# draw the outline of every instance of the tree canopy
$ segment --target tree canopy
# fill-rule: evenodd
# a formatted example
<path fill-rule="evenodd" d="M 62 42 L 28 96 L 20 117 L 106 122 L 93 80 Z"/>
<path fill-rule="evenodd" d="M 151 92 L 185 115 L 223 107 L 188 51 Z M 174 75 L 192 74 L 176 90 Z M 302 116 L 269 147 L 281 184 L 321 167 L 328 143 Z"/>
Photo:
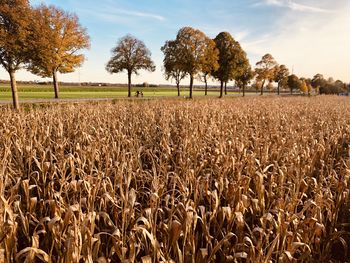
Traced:
<path fill-rule="evenodd" d="M 214 72 L 219 68 L 218 58 L 219 60 L 219 51 L 216 47 L 216 43 L 212 40 L 208 38 L 207 41 L 207 46 L 205 50 L 204 58 L 204 62 L 202 64 L 201 73 L 201 77 L 203 80 L 205 84 L 205 95 L 207 95 L 208 87 L 208 76 L 213 76 Z"/>
<path fill-rule="evenodd" d="M 278 65 L 277 63 L 271 54 L 265 54 L 262 58 L 261 60 L 256 63 L 256 68 L 255 70 L 257 74 L 257 80 L 262 83 L 261 84 L 260 90 L 261 88 L 261 95 L 263 95 L 264 86 L 266 81 L 270 81 L 269 82 L 273 81 L 275 72 L 274 68 Z"/>
<path fill-rule="evenodd" d="M 238 87 L 242 88 L 243 94 L 244 97 L 245 95 L 245 89 L 246 87 L 253 78 L 254 78 L 255 74 L 255 73 L 252 69 L 250 65 L 246 65 L 246 66 L 245 70 L 240 73 L 242 74 L 237 75 L 236 78 L 236 82 Z"/>
<path fill-rule="evenodd" d="M 78 53 L 81 49 L 89 48 L 90 44 L 90 40 L 85 28 L 82 27 L 79 23 L 78 17 L 54 6 L 48 6 L 42 5 L 34 10 L 34 13 L 36 18 L 32 23 L 32 27 L 33 33 L 31 38 L 32 50 L 30 62 L 28 68 L 32 73 L 44 77 L 53 77 L 54 88 L 55 92 L 55 98 L 59 98 L 59 91 L 57 77 L 57 72 L 64 73 L 68 73 L 72 72 L 83 63 L 85 56 Z"/>
<path fill-rule="evenodd" d="M 278 96 L 280 93 L 280 88 L 283 87 L 287 86 L 288 76 L 289 76 L 289 72 L 288 68 L 284 65 L 276 65 L 274 69 L 274 81 L 277 82 L 278 86 Z"/>
<path fill-rule="evenodd" d="M 219 57 L 218 64 L 219 62 L 219 67 L 213 74 L 215 78 L 219 80 L 221 84 L 220 93 L 220 97 L 224 96 L 223 95 L 223 84 L 240 76 L 244 75 L 244 71 L 249 68 L 249 62 L 247 58 L 245 53 L 238 42 L 234 40 L 230 33 L 226 32 L 221 32 L 214 39 L 216 46 L 219 51 Z"/>
<path fill-rule="evenodd" d="M 176 39 L 179 48 L 178 53 L 180 64 L 179 66 L 182 71 L 187 73 L 190 77 L 190 98 L 194 97 L 193 96 L 193 81 L 195 76 L 202 71 L 207 60 L 214 61 L 217 54 L 215 50 L 211 50 L 215 45 L 212 44 L 212 40 L 209 38 L 202 32 L 200 30 L 189 27 L 182 27 L 178 32 Z"/>
<path fill-rule="evenodd" d="M 182 69 L 181 62 L 181 57 L 178 55 L 180 51 L 180 47 L 179 43 L 175 40 L 168 40 L 164 45 L 161 49 L 161 50 L 164 54 L 163 65 L 164 65 L 165 77 L 166 80 L 173 79 L 175 80 L 177 86 L 178 96 L 180 96 L 180 84 L 181 80 L 185 78 L 187 74 L 187 72 Z"/>
<path fill-rule="evenodd" d="M 28 41 L 31 18 L 31 9 L 28 0 L 2 0 L 0 6 L 0 63 L 10 75 L 13 103 L 14 108 L 18 110 L 19 106 L 17 88 L 15 76 L 15 72 L 20 69 L 27 60 L 28 56 Z"/>
<path fill-rule="evenodd" d="M 327 81 L 324 77 L 323 75 L 318 73 L 318 74 L 315 75 L 311 81 L 311 84 L 313 88 L 317 89 L 321 88 L 321 87 L 326 85 Z"/>
<path fill-rule="evenodd" d="M 300 82 L 299 86 L 300 90 L 303 94 L 307 94 L 310 95 L 312 87 L 311 86 L 305 78 L 300 78 Z"/>
<path fill-rule="evenodd" d="M 288 81 L 287 81 L 289 89 L 290 89 L 291 95 L 293 92 L 293 90 L 302 90 L 303 88 L 303 84 L 301 80 L 294 74 L 293 74 L 289 76 L 288 77 Z"/>
<path fill-rule="evenodd" d="M 107 64 L 106 69 L 109 73 L 118 73 L 126 70 L 128 75 L 128 97 L 131 97 L 131 76 L 133 73 L 136 74 L 142 69 L 150 71 L 155 71 L 155 66 L 151 58 L 151 53 L 142 41 L 130 35 L 126 35 L 126 36 L 120 39 L 115 48 L 112 49 L 112 57 Z"/>

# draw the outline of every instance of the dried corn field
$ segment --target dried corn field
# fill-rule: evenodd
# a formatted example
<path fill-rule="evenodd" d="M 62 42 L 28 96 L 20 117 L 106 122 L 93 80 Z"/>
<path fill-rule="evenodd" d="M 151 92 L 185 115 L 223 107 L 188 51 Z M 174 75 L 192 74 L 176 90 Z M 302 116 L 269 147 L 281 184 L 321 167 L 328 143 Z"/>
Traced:
<path fill-rule="evenodd" d="M 346 98 L 320 97 L 316 98 L 250 98 L 242 99 L 182 101 L 150 101 L 63 105 L 29 108 L 16 113 L 6 108 L 1 108 L 0 142 L 0 262 L 259 262 L 344 262 L 349 255 L 349 186 L 350 100 Z"/>

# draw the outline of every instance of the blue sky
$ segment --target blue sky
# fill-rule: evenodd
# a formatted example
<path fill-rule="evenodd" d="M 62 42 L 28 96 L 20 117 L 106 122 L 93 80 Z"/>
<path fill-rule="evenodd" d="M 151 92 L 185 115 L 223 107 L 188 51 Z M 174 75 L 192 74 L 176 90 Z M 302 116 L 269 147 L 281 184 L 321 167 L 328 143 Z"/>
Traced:
<path fill-rule="evenodd" d="M 350 1 L 344 0 L 170 0 L 31 0 L 31 5 L 46 4 L 53 4 L 65 10 L 76 13 L 79 17 L 81 24 L 86 27 L 91 38 L 91 50 L 84 51 L 87 59 L 82 68 L 73 73 L 59 76 L 61 81 L 86 81 L 127 83 L 126 74 L 122 73 L 112 75 L 106 72 L 105 66 L 111 55 L 111 50 L 120 38 L 127 34 L 131 34 L 145 42 L 146 46 L 150 49 L 157 68 L 156 72 L 152 73 L 141 71 L 139 76 L 133 78 L 133 83 L 140 83 L 146 81 L 150 83 L 166 83 L 162 71 L 162 61 L 163 55 L 160 48 L 166 40 L 174 39 L 178 30 L 184 26 L 191 26 L 201 30 L 213 39 L 220 31 L 228 31 L 237 39 L 248 54 L 252 66 L 266 53 L 271 53 L 280 64 L 285 64 L 299 76 L 311 77 L 317 73 L 323 73 L 326 77 L 330 76 L 350 82 L 350 70 L 348 66 L 350 59 Z M 30 80 L 41 80 L 37 77 L 21 70 L 17 75 L 17 79 Z M 8 79 L 7 73 L 0 69 L 0 79 Z"/>

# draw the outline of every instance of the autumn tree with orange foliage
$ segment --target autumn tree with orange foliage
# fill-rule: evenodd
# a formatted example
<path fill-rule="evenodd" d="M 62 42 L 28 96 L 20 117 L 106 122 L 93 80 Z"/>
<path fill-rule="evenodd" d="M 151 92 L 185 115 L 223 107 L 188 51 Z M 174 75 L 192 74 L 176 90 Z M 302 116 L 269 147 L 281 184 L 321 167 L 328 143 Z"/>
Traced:
<path fill-rule="evenodd" d="M 255 71 L 257 74 L 257 80 L 262 83 L 261 84 L 260 91 L 261 91 L 261 95 L 263 95 L 265 84 L 267 80 L 269 83 L 273 81 L 275 77 L 275 68 L 278 64 L 277 63 L 271 54 L 265 54 L 260 61 L 257 62 Z"/>
<path fill-rule="evenodd" d="M 277 94 L 280 95 L 280 88 L 283 87 L 287 86 L 288 76 L 289 76 L 289 72 L 288 68 L 284 65 L 276 65 L 274 68 L 274 81 L 278 84 L 277 89 Z"/>
<path fill-rule="evenodd" d="M 208 60 L 210 63 L 217 61 L 217 53 L 215 50 L 215 43 L 201 31 L 190 27 L 184 27 L 179 30 L 176 39 L 177 43 L 178 41 L 179 49 L 178 55 L 181 63 L 180 66 L 181 70 L 189 75 L 190 79 L 190 92 L 189 97 L 192 98 L 193 96 L 193 87 L 194 77 L 198 74 L 202 72 L 205 67 L 205 62 L 206 64 Z"/>
<path fill-rule="evenodd" d="M 41 5 L 33 11 L 36 19 L 32 21 L 31 54 L 30 62 L 28 68 L 32 73 L 44 77 L 52 77 L 54 86 L 55 98 L 59 98 L 59 89 L 57 73 L 69 73 L 74 72 L 75 68 L 81 66 L 85 59 L 85 55 L 78 53 L 83 49 L 90 48 L 90 39 L 85 28 L 80 25 L 78 17 L 74 14 L 69 13 L 61 9 L 54 6 L 49 6 Z"/>
<path fill-rule="evenodd" d="M 208 91 L 208 77 L 213 76 L 214 72 L 219 68 L 218 58 L 219 60 L 219 51 L 216 47 L 216 45 L 214 41 L 208 38 L 207 43 L 207 48 L 205 49 L 204 58 L 205 58 L 201 69 L 201 79 L 204 81 L 205 85 L 205 95 L 207 95 Z"/>
<path fill-rule="evenodd" d="M 27 61 L 28 55 L 28 42 L 31 14 L 31 9 L 28 0 L 2 0 L 0 4 L 0 62 L 1 64 L 9 74 L 10 78 L 13 102 L 13 105 L 16 110 L 19 109 L 19 105 L 17 88 L 15 74 L 23 65 Z"/>

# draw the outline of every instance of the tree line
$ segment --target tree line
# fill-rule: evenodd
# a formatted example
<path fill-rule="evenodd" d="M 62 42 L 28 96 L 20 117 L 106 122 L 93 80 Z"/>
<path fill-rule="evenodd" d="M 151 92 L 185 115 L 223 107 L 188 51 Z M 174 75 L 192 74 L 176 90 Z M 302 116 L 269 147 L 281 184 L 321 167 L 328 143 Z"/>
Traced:
<path fill-rule="evenodd" d="M 245 96 L 246 89 L 249 84 L 263 95 L 264 91 L 274 89 L 273 83 L 277 83 L 277 95 L 281 89 L 299 90 L 306 94 L 310 94 L 313 88 L 321 93 L 334 94 L 346 90 L 346 85 L 339 80 L 325 79 L 321 74 L 317 74 L 313 79 L 299 78 L 295 74 L 291 74 L 285 65 L 279 65 L 271 54 L 266 54 L 255 64 L 255 70 L 251 66 L 246 53 L 238 42 L 227 32 L 221 32 L 213 40 L 200 30 L 189 27 L 183 27 L 178 32 L 175 39 L 166 41 L 160 50 L 164 53 L 163 68 L 166 80 L 174 80 L 177 87 L 178 96 L 180 96 L 180 84 L 187 76 L 190 80 L 189 89 L 189 97 L 193 98 L 193 85 L 195 78 L 205 83 L 205 95 L 208 95 L 208 79 L 214 79 L 220 82 L 220 98 L 227 94 L 227 83 L 233 80 Z M 2 0 L 0 4 L 0 64 L 9 72 L 14 108 L 19 108 L 15 74 L 18 69 L 24 68 L 41 77 L 52 77 L 55 95 L 55 99 L 59 97 L 59 90 L 57 73 L 67 73 L 72 72 L 84 62 L 85 57 L 80 51 L 90 47 L 90 39 L 85 28 L 80 25 L 78 17 L 55 6 L 47 6 L 43 4 L 33 8 L 27 0 Z M 116 46 L 112 50 L 112 56 L 106 66 L 106 70 L 111 73 L 127 72 L 128 78 L 128 96 L 131 97 L 131 82 L 132 74 L 138 74 L 139 70 L 155 71 L 155 65 L 151 58 L 151 53 L 142 41 L 130 35 L 126 35 L 118 41 Z"/>
<path fill-rule="evenodd" d="M 0 4 L 0 62 L 9 74 L 12 92 L 13 104 L 15 109 L 19 109 L 18 95 L 15 74 L 19 69 L 24 68 L 36 75 L 43 77 L 52 77 L 55 95 L 55 99 L 59 97 L 59 89 L 57 75 L 58 72 L 63 73 L 73 72 L 75 68 L 81 66 L 85 58 L 84 55 L 79 53 L 82 49 L 89 48 L 90 44 L 90 39 L 85 28 L 80 25 L 78 17 L 55 6 L 47 6 L 42 4 L 35 8 L 30 5 L 28 0 L 2 0 Z"/>
<path fill-rule="evenodd" d="M 221 32 L 213 39 L 211 39 L 199 30 L 189 27 L 183 27 L 178 31 L 175 40 L 167 40 L 160 50 L 164 53 L 163 67 L 166 80 L 174 80 L 176 84 L 178 96 L 180 96 L 180 82 L 188 76 L 190 80 L 189 91 L 189 98 L 193 98 L 193 84 L 195 77 L 205 83 L 205 95 L 208 95 L 208 79 L 211 78 L 220 82 L 220 98 L 227 94 L 227 82 L 234 81 L 236 86 L 240 88 L 245 96 L 246 87 L 251 83 L 253 87 L 263 95 L 265 90 L 273 91 L 274 87 L 273 83 L 277 83 L 277 94 L 280 95 L 281 89 L 289 89 L 292 95 L 294 90 L 310 95 L 312 90 L 322 94 L 337 94 L 347 90 L 347 85 L 339 80 L 335 81 L 331 78 L 327 80 L 320 74 L 315 75 L 312 79 L 304 78 L 300 78 L 294 74 L 290 74 L 289 69 L 284 65 L 279 65 L 271 54 L 266 54 L 256 64 L 254 70 L 250 64 L 246 53 L 242 48 L 239 42 L 234 39 L 230 33 L 226 32 Z M 131 97 L 131 75 L 141 69 L 154 71 L 155 67 L 151 57 L 151 53 L 146 47 L 143 42 L 128 34 L 118 42 L 116 47 L 112 50 L 113 55 L 107 66 L 107 70 L 111 73 L 116 73 L 126 70 L 128 73 L 128 96 Z"/>

